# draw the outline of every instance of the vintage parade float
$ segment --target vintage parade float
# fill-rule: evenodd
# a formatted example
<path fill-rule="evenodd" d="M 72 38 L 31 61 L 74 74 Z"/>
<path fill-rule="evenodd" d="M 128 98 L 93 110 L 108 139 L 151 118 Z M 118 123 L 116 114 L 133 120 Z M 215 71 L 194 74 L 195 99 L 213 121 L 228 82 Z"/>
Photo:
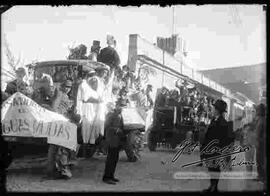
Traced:
<path fill-rule="evenodd" d="M 81 131 L 80 116 L 76 114 L 75 108 L 78 86 L 81 81 L 81 77 L 83 73 L 84 67 L 90 67 L 97 72 L 105 69 L 110 72 L 109 67 L 103 63 L 87 60 L 60 60 L 58 61 L 46 61 L 34 63 L 34 79 L 31 85 L 34 92 L 27 96 L 20 92 L 14 94 L 5 100 L 2 104 L 2 120 L 2 132 L 4 139 L 12 144 L 20 143 L 21 144 L 31 143 L 37 145 L 46 145 L 49 143 L 66 147 L 75 152 L 78 143 L 82 143 L 81 138 Z M 123 106 L 123 114 L 124 126 L 126 137 L 123 147 L 127 155 L 129 161 L 137 161 L 140 157 L 140 152 L 142 145 L 142 133 L 144 130 L 144 122 L 133 108 L 127 106 Z M 52 98 L 56 89 L 60 89 L 60 84 L 67 80 L 72 81 L 72 87 L 69 95 L 70 101 L 68 106 L 69 110 L 68 114 L 64 116 L 55 112 L 52 106 Z M 91 157 L 97 151 L 97 146 L 101 143 L 106 152 L 106 144 L 103 138 L 98 138 L 97 144 L 89 147 L 83 156 Z M 41 73 L 48 75 L 53 79 L 53 87 L 45 80 L 36 80 L 36 75 Z M 113 83 L 118 83 L 116 78 Z M 108 76 L 114 77 L 113 73 Z M 112 85 L 108 88 L 112 89 Z"/>

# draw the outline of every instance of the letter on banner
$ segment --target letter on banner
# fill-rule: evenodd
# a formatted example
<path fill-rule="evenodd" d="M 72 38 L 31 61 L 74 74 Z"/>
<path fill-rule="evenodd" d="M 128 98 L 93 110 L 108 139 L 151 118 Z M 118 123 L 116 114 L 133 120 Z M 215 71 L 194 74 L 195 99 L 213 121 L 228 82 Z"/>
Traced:
<path fill-rule="evenodd" d="M 76 150 L 77 142 L 77 127 L 75 124 L 71 123 L 63 116 L 57 113 L 48 110 L 40 106 L 32 100 L 26 96 L 18 92 L 10 97 L 2 104 L 1 113 L 2 132 L 3 136 L 27 137 L 48 138 L 47 142 L 53 144 L 62 146 L 72 150 Z M 26 113 L 17 111 L 27 111 Z"/>

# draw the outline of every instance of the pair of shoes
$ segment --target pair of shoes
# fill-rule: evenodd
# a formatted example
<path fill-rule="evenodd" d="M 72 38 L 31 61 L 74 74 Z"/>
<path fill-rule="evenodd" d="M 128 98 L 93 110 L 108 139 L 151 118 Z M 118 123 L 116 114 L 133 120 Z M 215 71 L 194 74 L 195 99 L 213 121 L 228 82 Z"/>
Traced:
<path fill-rule="evenodd" d="M 214 193 L 218 192 L 218 191 L 217 187 L 211 186 L 207 189 L 205 189 L 201 192 L 206 193 L 208 193 L 213 192 L 211 193 L 216 192 Z"/>
<path fill-rule="evenodd" d="M 67 180 L 71 179 L 71 177 L 64 175 L 60 175 L 62 174 L 54 173 L 56 174 L 47 175 L 41 178 L 43 179 L 41 179 L 42 181 L 47 180 L 61 180 L 62 179 Z"/>
<path fill-rule="evenodd" d="M 54 174 L 54 179 L 57 180 L 62 180 L 60 179 L 67 180 L 71 179 L 71 176 L 69 176 L 61 174 L 56 174 L 55 176 Z"/>
<path fill-rule="evenodd" d="M 68 180 L 72 178 L 70 177 L 65 175 L 61 175 L 59 179 L 61 179 Z"/>
<path fill-rule="evenodd" d="M 103 178 L 103 182 L 108 184 L 115 185 L 116 185 L 116 183 L 113 179 L 107 178 Z"/>
<path fill-rule="evenodd" d="M 112 178 L 111 180 L 115 182 L 120 182 L 120 180 L 116 178 Z"/>

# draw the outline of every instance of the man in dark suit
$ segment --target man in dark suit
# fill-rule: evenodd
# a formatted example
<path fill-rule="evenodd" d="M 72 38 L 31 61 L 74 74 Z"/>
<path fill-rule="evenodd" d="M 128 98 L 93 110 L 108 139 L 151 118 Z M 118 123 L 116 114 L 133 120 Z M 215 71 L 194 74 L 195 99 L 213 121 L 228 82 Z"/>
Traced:
<path fill-rule="evenodd" d="M 113 36 L 109 35 L 107 35 L 107 41 L 108 47 L 103 48 L 100 52 L 97 59 L 99 63 L 100 62 L 101 62 L 110 66 L 111 70 L 119 69 L 120 61 L 119 55 L 115 49 L 116 45 L 116 41 Z"/>
<path fill-rule="evenodd" d="M 120 181 L 119 180 L 115 178 L 114 174 L 119 157 L 119 153 L 121 148 L 121 144 L 124 139 L 123 126 L 123 122 L 121 114 L 121 109 L 119 104 L 116 104 L 116 106 L 112 111 L 108 113 L 106 121 L 105 129 L 105 133 L 106 141 L 108 145 L 108 150 L 104 173 L 103 178 L 103 182 L 107 183 L 108 184 L 117 184 L 115 183 Z"/>
<path fill-rule="evenodd" d="M 203 153 L 204 150 L 208 144 L 212 141 L 216 139 L 218 140 L 218 143 L 213 144 L 219 148 L 222 148 L 230 144 L 231 140 L 229 136 L 229 131 L 228 124 L 224 117 L 227 107 L 227 103 L 222 100 L 218 99 L 213 105 L 214 106 L 214 110 L 213 112 L 214 118 L 211 122 L 206 132 L 204 141 L 202 145 L 202 151 L 200 151 L 204 154 L 201 155 L 203 159 L 206 159 L 214 157 L 220 155 L 219 153 L 215 152 L 210 154 Z M 206 192 L 216 192 L 218 191 L 217 187 L 218 187 L 219 178 L 217 178 L 211 177 L 210 182 L 210 187 L 207 189 L 203 191 Z M 216 166 L 216 160 L 214 160 L 210 162 L 213 162 L 212 166 L 208 166 L 208 171 L 211 172 L 216 173 L 218 176 L 220 173 L 220 166 L 217 164 Z"/>

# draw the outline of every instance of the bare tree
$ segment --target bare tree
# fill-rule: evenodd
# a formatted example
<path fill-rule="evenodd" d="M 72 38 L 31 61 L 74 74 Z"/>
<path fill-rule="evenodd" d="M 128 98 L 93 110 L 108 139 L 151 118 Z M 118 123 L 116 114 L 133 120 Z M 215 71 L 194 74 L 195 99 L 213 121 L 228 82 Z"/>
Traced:
<path fill-rule="evenodd" d="M 18 67 L 22 63 L 21 56 L 20 54 L 18 58 L 15 57 L 11 51 L 10 46 L 6 38 L 6 35 L 4 35 L 4 51 L 7 58 L 7 65 L 9 66 L 5 67 L 3 65 L 2 70 L 2 74 L 9 78 L 14 79 L 16 76 L 15 72 Z"/>

